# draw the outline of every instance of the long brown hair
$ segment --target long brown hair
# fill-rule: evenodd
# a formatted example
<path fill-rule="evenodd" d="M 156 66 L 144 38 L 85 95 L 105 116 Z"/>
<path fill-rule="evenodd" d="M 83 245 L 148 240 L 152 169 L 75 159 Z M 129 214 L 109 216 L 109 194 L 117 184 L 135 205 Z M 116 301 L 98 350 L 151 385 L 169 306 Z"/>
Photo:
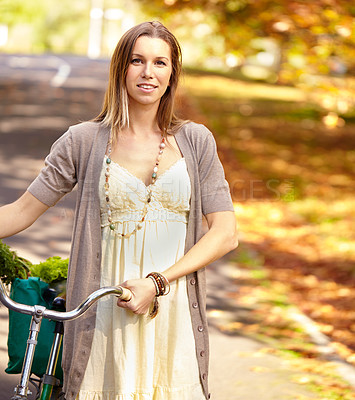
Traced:
<path fill-rule="evenodd" d="M 151 22 L 144 22 L 130 29 L 122 36 L 115 49 L 111 60 L 108 86 L 105 95 L 103 106 L 101 112 L 93 121 L 103 122 L 111 127 L 114 137 L 121 130 L 129 126 L 128 97 L 126 86 L 126 79 L 127 71 L 131 61 L 131 56 L 136 42 L 139 37 L 145 36 L 162 39 L 169 45 L 171 52 L 172 71 L 170 79 L 169 86 L 160 101 L 157 113 L 157 123 L 160 130 L 164 133 L 168 132 L 173 133 L 186 122 L 176 117 L 174 110 L 174 101 L 182 66 L 181 48 L 176 38 L 164 25 L 156 21 Z"/>

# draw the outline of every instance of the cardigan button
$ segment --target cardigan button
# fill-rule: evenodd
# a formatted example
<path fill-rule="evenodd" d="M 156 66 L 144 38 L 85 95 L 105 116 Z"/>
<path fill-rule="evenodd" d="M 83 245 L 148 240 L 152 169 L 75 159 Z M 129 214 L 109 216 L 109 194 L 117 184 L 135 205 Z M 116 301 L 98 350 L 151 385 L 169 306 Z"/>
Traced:
<path fill-rule="evenodd" d="M 203 357 L 205 356 L 205 351 L 202 350 L 200 353 L 200 356 Z"/>
<path fill-rule="evenodd" d="M 202 376 L 202 379 L 205 380 L 207 379 L 207 375 L 205 372 Z"/>
<path fill-rule="evenodd" d="M 203 326 L 199 325 L 201 326 L 198 326 L 198 330 L 199 332 L 203 332 L 204 329 Z"/>
<path fill-rule="evenodd" d="M 198 303 L 196 302 L 195 301 L 192 305 L 193 308 L 197 309 L 198 307 Z"/>
<path fill-rule="evenodd" d="M 194 278 L 193 278 L 190 280 L 190 284 L 193 285 L 197 284 L 196 283 L 196 279 Z"/>

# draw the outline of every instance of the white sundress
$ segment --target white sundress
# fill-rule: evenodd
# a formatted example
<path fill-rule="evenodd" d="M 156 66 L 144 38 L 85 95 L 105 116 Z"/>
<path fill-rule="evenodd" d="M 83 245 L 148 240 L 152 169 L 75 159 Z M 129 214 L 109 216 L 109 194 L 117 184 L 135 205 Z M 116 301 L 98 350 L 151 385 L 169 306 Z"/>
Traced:
<path fill-rule="evenodd" d="M 90 357 L 77 400 L 205 400 L 200 381 L 186 287 L 186 277 L 171 282 L 171 290 L 168 295 L 159 298 L 159 313 L 153 320 L 147 315 L 136 315 L 130 311 L 117 307 L 115 297 L 107 297 L 99 301 L 96 318 L 96 325 Z M 113 234 L 108 225 L 104 189 L 106 159 L 104 160 L 100 181 L 100 196 L 102 231 L 102 258 L 101 287 L 116 285 L 127 280 L 145 277 L 149 272 L 165 270 L 183 256 L 184 250 L 191 187 L 184 157 L 160 175 L 151 187 L 152 199 L 142 228 L 128 238 L 121 238 Z M 130 233 L 141 219 L 148 188 L 141 180 L 113 161 L 110 165 L 110 197 L 112 216 L 118 232 Z"/>

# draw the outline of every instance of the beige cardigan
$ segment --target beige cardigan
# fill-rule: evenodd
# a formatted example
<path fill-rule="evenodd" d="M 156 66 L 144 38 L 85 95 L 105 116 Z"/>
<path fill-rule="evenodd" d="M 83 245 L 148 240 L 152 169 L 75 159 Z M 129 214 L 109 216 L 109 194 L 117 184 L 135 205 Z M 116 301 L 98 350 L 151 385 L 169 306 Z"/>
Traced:
<path fill-rule="evenodd" d="M 67 310 L 73 309 L 91 293 L 99 288 L 101 259 L 101 233 L 98 183 L 109 135 L 109 129 L 101 123 L 87 122 L 70 127 L 53 145 L 45 161 L 45 166 L 27 190 L 47 206 L 53 206 L 77 184 L 78 189 L 67 286 Z M 202 237 L 202 215 L 220 211 L 234 211 L 228 184 L 225 179 L 223 168 L 218 158 L 214 139 L 210 131 L 202 125 L 189 122 L 178 131 L 175 136 L 178 145 L 185 159 L 192 186 L 191 204 L 187 229 L 185 253 Z M 63 353 L 64 388 L 66 400 L 74 400 L 79 390 L 89 357 L 94 333 L 96 306 L 80 318 L 65 324 L 65 329 Z M 205 272 L 203 268 L 187 277 L 187 286 L 201 382 L 207 399 L 208 395 L 208 364 L 209 354 L 206 309 L 206 291 Z"/>

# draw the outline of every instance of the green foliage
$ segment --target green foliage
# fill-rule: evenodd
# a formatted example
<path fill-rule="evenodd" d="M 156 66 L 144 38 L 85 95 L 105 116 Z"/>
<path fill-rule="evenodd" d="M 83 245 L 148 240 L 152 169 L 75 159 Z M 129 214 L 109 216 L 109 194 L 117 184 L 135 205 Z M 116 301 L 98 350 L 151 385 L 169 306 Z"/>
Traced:
<path fill-rule="evenodd" d="M 89 11 L 88 2 L 68 0 L 63 0 L 59 2 L 51 0 L 46 0 L 43 7 L 45 18 L 42 19 L 36 30 L 36 42 L 38 47 L 41 51 L 78 52 L 85 52 L 87 45 L 87 37 L 89 26 Z"/>
<path fill-rule="evenodd" d="M 49 258 L 45 261 L 30 267 L 30 272 L 32 277 L 38 277 L 42 280 L 48 283 L 58 282 L 67 278 L 68 266 L 68 259 L 61 259 L 61 257 L 55 256 Z"/>
<path fill-rule="evenodd" d="M 22 51 L 27 50 L 34 52 L 42 52 L 46 51 L 84 53 L 87 47 L 87 40 L 89 25 L 90 2 L 78 0 L 61 0 L 60 2 L 53 0 L 0 0 L 0 24 L 4 24 L 9 26 L 10 50 Z M 18 43 L 20 38 L 22 38 L 22 42 Z"/>
<path fill-rule="evenodd" d="M 0 279 L 6 284 L 12 283 L 15 278 L 19 278 L 26 279 L 28 275 L 31 264 L 30 262 L 18 256 L 15 252 L 10 250 L 9 246 L 4 243 L 0 239 Z"/>
<path fill-rule="evenodd" d="M 237 262 L 238 264 L 243 266 L 245 268 L 252 269 L 253 271 L 257 271 L 261 273 L 263 277 L 259 276 L 257 277 L 255 273 L 255 279 L 261 278 L 265 278 L 263 269 L 262 271 L 258 268 L 264 265 L 264 261 L 260 254 L 247 247 L 242 243 L 240 243 L 238 249 L 238 253 L 237 251 L 233 261 Z"/>
<path fill-rule="evenodd" d="M 53 283 L 67 279 L 68 263 L 69 259 L 63 259 L 57 256 L 51 257 L 45 261 L 38 264 L 33 264 L 29 261 L 17 255 L 16 252 L 11 250 L 9 246 L 4 243 L 0 239 L 0 279 L 6 284 L 11 284 L 15 278 L 26 279 L 30 276 L 34 277 L 38 277 L 42 280 L 48 283 Z"/>
<path fill-rule="evenodd" d="M 17 23 L 33 23 L 37 20 L 43 16 L 43 0 L 2 0 L 0 3 L 0 22 L 11 26 Z"/>

